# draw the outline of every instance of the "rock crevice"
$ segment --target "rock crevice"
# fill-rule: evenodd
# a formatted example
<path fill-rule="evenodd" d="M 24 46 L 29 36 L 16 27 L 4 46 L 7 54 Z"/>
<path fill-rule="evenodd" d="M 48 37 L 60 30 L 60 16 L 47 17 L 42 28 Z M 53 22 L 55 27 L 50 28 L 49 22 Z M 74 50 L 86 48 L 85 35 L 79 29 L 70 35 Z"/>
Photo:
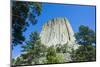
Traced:
<path fill-rule="evenodd" d="M 42 30 L 40 34 L 41 41 L 44 45 L 48 46 L 60 44 L 62 45 L 66 43 L 68 43 L 68 45 L 73 46 L 75 46 L 72 44 L 75 44 L 75 40 L 74 33 L 70 24 L 67 18 L 63 17 L 58 17 L 53 19 L 52 19 L 45 23 L 43 26 Z"/>

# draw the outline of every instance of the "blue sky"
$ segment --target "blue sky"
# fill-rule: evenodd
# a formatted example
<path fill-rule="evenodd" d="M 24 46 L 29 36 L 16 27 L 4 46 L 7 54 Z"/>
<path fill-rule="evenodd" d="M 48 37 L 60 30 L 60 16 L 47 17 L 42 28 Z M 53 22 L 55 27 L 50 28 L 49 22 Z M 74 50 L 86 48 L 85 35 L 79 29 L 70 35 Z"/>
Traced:
<path fill-rule="evenodd" d="M 38 17 L 38 21 L 36 25 L 32 26 L 31 24 L 30 27 L 26 30 L 28 31 L 24 32 L 24 35 L 26 38 L 27 41 L 29 38 L 30 33 L 36 31 L 40 32 L 42 28 L 42 25 L 48 21 L 49 20 L 56 17 L 66 17 L 69 21 L 72 27 L 74 32 L 78 32 L 78 29 L 80 25 L 90 26 L 88 27 L 92 29 L 95 31 L 95 25 L 96 21 L 95 16 L 95 6 L 85 6 L 75 5 L 67 4 L 69 5 L 59 4 L 55 4 L 47 3 L 43 3 L 42 6 L 42 12 L 40 16 Z M 13 58 L 19 56 L 21 53 L 21 46 L 18 46 L 14 47 L 14 48 L 12 52 L 12 56 Z"/>

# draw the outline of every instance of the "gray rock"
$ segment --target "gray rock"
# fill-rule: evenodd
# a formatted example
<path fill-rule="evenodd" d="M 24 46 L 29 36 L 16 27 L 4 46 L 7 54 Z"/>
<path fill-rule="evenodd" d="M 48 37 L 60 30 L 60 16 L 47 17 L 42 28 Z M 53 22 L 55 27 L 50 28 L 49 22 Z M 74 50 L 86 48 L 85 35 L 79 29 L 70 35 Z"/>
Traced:
<path fill-rule="evenodd" d="M 42 30 L 40 34 L 41 41 L 44 45 L 49 46 L 54 45 L 54 46 L 58 44 L 64 45 L 63 44 L 67 43 L 70 48 L 75 48 L 75 50 L 78 46 L 77 44 L 76 46 L 75 40 L 74 33 L 70 24 L 68 20 L 66 19 L 68 18 L 62 17 L 59 17 L 52 19 L 47 22 L 43 25 Z"/>

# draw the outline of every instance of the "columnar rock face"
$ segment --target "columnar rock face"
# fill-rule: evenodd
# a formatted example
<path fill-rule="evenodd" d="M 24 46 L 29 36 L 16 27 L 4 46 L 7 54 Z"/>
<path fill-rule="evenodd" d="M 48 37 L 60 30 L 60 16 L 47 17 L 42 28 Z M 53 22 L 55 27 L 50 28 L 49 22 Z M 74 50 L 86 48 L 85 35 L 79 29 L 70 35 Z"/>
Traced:
<path fill-rule="evenodd" d="M 43 25 L 42 30 L 40 34 L 41 42 L 45 45 L 49 46 L 54 45 L 54 46 L 58 44 L 61 44 L 62 45 L 66 43 L 70 46 L 68 47 L 72 47 L 77 48 L 77 45 L 75 45 L 75 40 L 74 33 L 70 24 L 69 25 L 69 21 L 64 17 L 65 18 L 59 17 L 52 19 L 47 22 Z"/>

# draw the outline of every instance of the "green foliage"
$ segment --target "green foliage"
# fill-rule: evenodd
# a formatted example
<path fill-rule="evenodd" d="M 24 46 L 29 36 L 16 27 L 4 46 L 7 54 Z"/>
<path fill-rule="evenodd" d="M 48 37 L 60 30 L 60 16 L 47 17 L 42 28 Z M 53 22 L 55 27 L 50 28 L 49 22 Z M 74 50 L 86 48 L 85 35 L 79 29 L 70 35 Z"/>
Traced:
<path fill-rule="evenodd" d="M 31 22 L 33 25 L 37 23 L 37 18 L 35 18 L 41 14 L 41 3 L 36 3 L 38 2 L 33 3 L 35 2 L 30 2 L 16 1 L 12 1 L 12 40 L 13 46 L 20 44 L 22 44 L 25 39 L 24 35 L 23 37 L 23 31 L 24 33 L 27 28 L 27 25 L 28 27 Z"/>
<path fill-rule="evenodd" d="M 55 59 L 56 55 L 56 51 L 54 47 L 55 46 L 50 46 L 47 51 L 47 56 L 46 54 L 47 62 L 48 63 L 56 63 L 56 57 Z"/>
<path fill-rule="evenodd" d="M 96 51 L 95 47 L 91 46 L 93 45 L 89 45 L 83 46 L 83 45 L 79 47 L 76 51 L 72 52 L 72 60 L 75 61 L 95 61 L 96 59 Z"/>
<path fill-rule="evenodd" d="M 29 36 L 34 37 L 34 36 L 38 39 L 34 41 L 34 40 L 27 41 L 29 42 L 24 46 L 22 46 L 23 50 L 24 53 L 22 54 L 16 59 L 14 64 L 17 65 L 22 65 L 37 64 L 44 64 L 45 62 L 45 64 L 54 63 L 63 63 L 65 58 L 63 52 L 58 52 L 60 53 L 56 52 L 56 48 L 53 46 L 51 46 L 47 48 L 46 46 L 42 45 L 39 38 L 37 38 L 39 37 L 34 35 L 37 35 L 36 32 L 33 33 Z M 45 59 L 43 60 L 42 60 L 40 59 L 43 58 Z M 41 63 L 40 60 L 41 60 L 43 62 Z M 34 44 L 31 43 L 35 42 L 34 43 Z"/>
<path fill-rule="evenodd" d="M 23 50 L 22 49 L 23 55 L 22 53 L 20 57 L 22 58 L 21 64 L 19 61 L 21 60 L 18 58 L 16 60 L 17 63 L 14 64 L 20 64 L 18 65 L 25 64 L 29 64 L 27 65 L 32 64 L 39 64 L 39 62 L 40 58 L 45 56 L 46 52 L 46 48 L 47 50 L 46 45 L 45 47 L 42 43 L 41 45 L 41 41 L 38 33 L 37 32 L 33 32 L 30 36 L 30 40 L 26 42 L 26 45 L 22 46 Z"/>
<path fill-rule="evenodd" d="M 61 44 L 57 44 L 56 47 L 56 52 L 59 53 L 66 53 L 68 50 L 67 51 L 68 47 L 67 43 L 62 45 Z"/>
<path fill-rule="evenodd" d="M 59 63 L 63 63 L 65 58 L 63 53 L 57 53 L 56 56 L 56 62 Z"/>
<path fill-rule="evenodd" d="M 82 26 L 79 27 L 79 31 L 80 32 L 76 33 L 76 39 L 78 40 L 76 40 L 79 45 L 80 43 L 80 47 L 78 49 L 74 50 L 72 50 L 71 56 L 73 61 L 92 61 L 96 60 L 96 48 L 92 45 L 96 43 L 96 42 L 95 38 L 96 40 L 95 36 L 96 38 L 95 32 L 87 27 L 82 25 Z"/>
<path fill-rule="evenodd" d="M 67 43 L 61 46 L 63 47 L 61 48 L 63 53 L 69 52 L 68 51 L 68 44 Z"/>
<path fill-rule="evenodd" d="M 55 50 L 54 46 L 50 46 L 47 51 L 47 55 L 46 56 L 47 62 L 45 63 L 57 63 L 64 62 L 64 55 L 60 53 L 56 53 L 56 48 Z"/>
<path fill-rule="evenodd" d="M 96 43 L 96 39 L 95 32 L 94 31 L 90 29 L 86 26 L 81 25 L 79 28 L 79 32 L 75 34 L 76 38 L 76 41 L 80 44 L 85 45 L 89 45 L 94 43 L 95 44 Z"/>
<path fill-rule="evenodd" d="M 47 47 L 42 44 L 41 43 L 40 39 L 37 32 L 32 33 L 30 36 L 30 40 L 25 44 L 27 45 L 22 46 L 23 50 L 22 50 L 24 53 L 20 55 L 21 56 L 16 59 L 16 63 L 13 64 L 17 65 L 21 65 L 24 64 L 25 65 L 34 64 L 42 64 L 47 63 L 45 64 L 52 63 L 63 63 L 65 58 L 64 57 L 63 51 L 64 49 L 61 50 L 61 52 L 56 52 L 57 50 L 55 46 L 51 46 L 47 48 Z M 44 58 L 46 59 L 42 60 L 40 59 Z M 41 60 L 43 62 L 41 63 L 40 60 Z M 64 44 L 63 46 L 65 46 Z"/>
<path fill-rule="evenodd" d="M 61 47 L 62 49 L 62 45 L 61 44 L 57 44 L 56 47 L 56 51 L 57 53 L 61 53 L 62 51 Z"/>
<path fill-rule="evenodd" d="M 19 65 L 23 63 L 23 59 L 22 61 L 21 57 L 17 57 L 15 61 L 14 60 L 14 64 Z"/>

